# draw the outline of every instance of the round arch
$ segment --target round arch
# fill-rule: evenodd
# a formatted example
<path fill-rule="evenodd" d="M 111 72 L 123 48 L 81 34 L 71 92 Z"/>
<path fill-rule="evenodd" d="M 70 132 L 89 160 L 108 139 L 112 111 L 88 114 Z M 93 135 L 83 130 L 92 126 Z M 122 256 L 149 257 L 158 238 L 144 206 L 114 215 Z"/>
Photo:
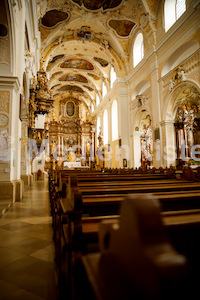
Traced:
<path fill-rule="evenodd" d="M 87 42 L 89 47 L 94 48 L 93 50 L 93 54 L 94 56 L 95 50 L 100 51 L 102 57 L 114 65 L 117 74 L 122 71 L 125 71 L 125 68 L 123 62 L 115 49 L 111 47 L 103 47 L 101 43 L 99 42 L 89 41 L 91 42 Z M 60 43 L 55 41 L 55 40 L 50 44 L 46 50 L 44 49 L 42 56 L 43 58 L 43 63 L 42 68 L 46 69 L 48 63 L 51 58 L 52 57 L 57 55 L 66 47 L 72 45 L 72 46 L 81 47 L 83 46 L 82 41 L 78 41 L 74 38 L 69 40 L 63 41 Z M 122 49 L 119 50 L 122 52 Z M 89 49 L 88 52 L 89 54 Z"/>
<path fill-rule="evenodd" d="M 188 87 L 193 87 L 197 89 L 200 93 L 200 87 L 196 82 L 187 80 L 188 81 L 185 81 L 176 86 L 174 89 L 168 96 L 165 100 L 164 103 L 165 103 L 163 111 L 162 120 L 166 121 L 173 120 L 174 120 L 175 115 L 176 111 L 176 104 L 177 106 L 176 100 L 182 91 Z"/>
<path fill-rule="evenodd" d="M 165 153 L 164 157 L 166 166 L 174 165 L 181 166 L 187 163 L 188 160 L 192 160 L 192 147 L 200 143 L 200 138 L 199 134 L 197 134 L 200 130 L 199 116 L 200 114 L 200 87 L 193 82 L 189 81 L 185 81 L 176 86 L 173 91 L 169 95 L 165 102 L 165 105 L 163 111 L 163 121 L 161 122 L 163 139 L 162 142 L 162 148 Z"/>
<path fill-rule="evenodd" d="M 0 43 L 0 52 L 3 50 L 4 54 L 0 62 L 0 67 L 3 75 L 4 74 L 14 74 L 16 69 L 16 58 L 15 60 L 17 46 L 15 46 L 16 40 L 15 36 L 14 15 L 13 8 L 8 5 L 8 1 L 4 0 L 2 1 L 1 2 L 1 10 L 0 17 L 3 21 L 2 22 L 2 26 L 4 26 L 4 33 L 1 37 L 2 39 Z"/>
<path fill-rule="evenodd" d="M 168 73 L 175 67 L 180 64 L 188 57 L 194 53 L 199 49 L 199 42 L 195 40 L 192 40 L 187 42 L 181 46 L 174 52 L 170 55 L 170 56 L 166 61 L 162 69 L 161 74 L 162 77 L 166 75 Z"/>
<path fill-rule="evenodd" d="M 133 164 L 134 168 L 137 168 L 141 166 L 145 167 L 148 166 L 152 165 L 153 161 L 153 142 L 152 135 L 153 137 L 152 130 L 152 115 L 149 108 L 150 107 L 144 106 L 138 110 L 135 115 L 132 129 L 133 135 Z"/>
<path fill-rule="evenodd" d="M 138 95 L 141 95 L 143 93 L 149 88 L 150 88 L 150 81 L 146 79 L 147 80 L 142 80 L 134 89 L 132 93 L 132 100 L 136 98 L 135 97 Z"/>
<path fill-rule="evenodd" d="M 152 114 L 149 107 L 146 105 L 143 106 L 139 109 L 137 111 L 133 119 L 134 119 L 132 130 L 133 132 L 138 125 L 139 127 L 140 121 L 141 119 L 143 114 L 146 112 L 150 115 L 152 121 Z"/>

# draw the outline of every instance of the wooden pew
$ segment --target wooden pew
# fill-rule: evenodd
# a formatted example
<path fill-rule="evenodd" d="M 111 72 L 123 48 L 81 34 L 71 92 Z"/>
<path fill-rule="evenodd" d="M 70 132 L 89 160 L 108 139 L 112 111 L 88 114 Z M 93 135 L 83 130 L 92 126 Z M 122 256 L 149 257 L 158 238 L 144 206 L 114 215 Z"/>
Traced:
<path fill-rule="evenodd" d="M 107 208 L 108 206 L 109 200 L 112 207 L 114 202 L 117 202 L 118 208 L 124 196 L 124 192 L 117 195 L 113 194 L 112 187 L 112 193 L 105 195 L 102 190 L 105 189 L 107 194 L 108 189 L 103 188 L 102 187 L 102 179 L 98 179 L 95 183 L 96 186 L 99 185 L 98 188 L 101 192 L 101 194 L 95 196 L 96 188 L 89 187 L 91 194 L 89 196 L 87 192 L 84 194 L 83 182 L 81 177 L 80 181 L 74 180 L 75 186 L 74 188 L 68 189 L 68 195 L 66 199 L 61 199 L 62 211 L 65 215 L 66 220 L 63 223 L 63 215 L 61 216 L 60 221 L 60 225 L 64 233 L 62 237 L 63 238 L 62 245 L 59 250 L 60 258 L 62 255 L 62 248 L 65 244 L 65 249 L 67 249 L 68 266 L 71 266 L 71 257 L 75 254 L 77 256 L 81 255 L 83 248 L 82 241 L 83 243 L 83 234 L 85 237 L 84 227 L 82 227 L 83 223 L 82 211 L 83 207 L 88 205 L 88 208 L 91 204 L 96 207 L 101 202 L 102 206 L 105 211 L 105 204 Z M 73 194 L 72 190 L 80 191 L 85 195 L 81 197 L 83 197 L 83 202 L 79 195 L 79 207 L 78 211 L 75 209 L 76 201 L 75 202 L 76 197 L 72 196 Z M 177 186 L 174 192 L 172 188 L 173 197 L 177 198 L 182 199 L 183 190 L 181 191 L 180 183 L 177 189 Z M 196 191 L 191 191 L 194 193 L 189 196 L 195 197 L 197 201 L 198 197 L 199 190 L 197 189 Z M 199 188 L 197 184 L 193 184 L 193 188 Z M 164 195 L 166 200 L 168 200 L 168 196 Z M 171 188 L 173 183 L 169 181 Z M 118 200 L 114 199 L 113 198 L 118 196 Z M 141 186 L 138 190 L 142 192 Z M 160 190 L 158 194 L 164 193 Z M 69 199 L 65 203 L 62 201 Z M 60 236 L 58 245 L 59 245 L 61 238 Z M 66 273 L 70 274 L 69 269 Z M 93 185 L 95 184 L 93 179 L 92 181 Z M 190 189 L 188 185 L 189 190 L 188 193 L 190 193 Z M 159 180 L 161 184 L 161 181 L 166 179 Z M 181 195 L 176 195 L 177 192 Z M 128 182 L 122 181 L 126 184 Z M 163 183 L 164 186 L 168 184 Z M 90 198 L 87 204 L 88 199 L 86 198 Z M 126 187 L 125 187 L 127 192 L 127 185 Z M 176 191 L 179 188 L 179 192 Z M 62 225 L 66 222 L 67 224 Z M 128 184 L 130 187 L 130 182 Z M 102 200 L 103 196 L 105 198 Z M 90 226 L 92 223 L 90 221 Z M 72 276 L 67 276 L 70 278 Z M 101 219 L 102 217 L 100 212 Z M 68 206 L 67 208 L 66 203 Z M 107 198 L 110 197 L 110 199 Z"/>
<path fill-rule="evenodd" d="M 119 208 L 125 194 L 130 193 L 135 193 L 135 194 L 153 191 L 158 198 L 162 206 L 162 211 L 168 211 L 188 209 L 196 209 L 200 208 L 200 200 L 199 202 L 200 194 L 200 184 L 186 184 L 183 181 L 184 186 L 181 186 L 180 183 L 174 185 L 170 180 L 168 184 L 159 187 L 151 185 L 152 186 L 147 185 L 139 187 L 136 185 L 130 188 L 130 186 L 126 187 L 122 186 L 122 190 L 120 186 L 114 187 L 106 187 L 99 186 L 100 182 L 95 184 L 99 188 L 93 187 L 93 183 L 87 183 L 92 186 L 86 188 L 81 186 L 76 179 L 77 187 L 82 194 L 82 213 L 80 219 L 81 220 L 82 216 L 96 216 L 111 215 L 115 215 L 119 213 Z M 62 203 L 66 199 L 61 199 Z M 62 205 L 65 206 L 66 204 Z"/>
<path fill-rule="evenodd" d="M 127 185 L 130 184 L 131 186 L 133 181 L 137 181 L 139 185 L 139 180 L 143 184 L 142 180 L 149 181 L 151 184 L 156 183 L 156 180 L 162 181 L 170 179 L 166 179 L 166 175 L 154 174 L 147 174 L 125 175 L 109 175 L 98 172 L 94 172 L 86 171 L 85 172 L 77 170 L 61 170 L 59 171 L 54 171 L 54 177 L 51 182 L 51 175 L 50 178 L 49 190 L 51 207 L 51 212 L 53 219 L 53 230 L 56 231 L 56 225 L 57 213 L 59 209 L 59 205 L 56 199 L 60 197 L 66 197 L 66 186 L 68 183 L 68 179 L 70 175 L 78 176 L 79 186 L 86 186 L 88 181 L 90 183 L 89 186 L 93 185 L 97 186 L 97 184 L 100 185 L 100 181 L 104 185 L 109 185 L 113 186 L 117 182 L 121 185 Z"/>
<path fill-rule="evenodd" d="M 140 180 L 142 185 L 143 184 L 143 180 L 147 181 L 148 179 L 150 184 L 156 184 L 156 181 L 153 180 L 162 180 L 163 184 L 166 179 L 166 183 L 170 183 L 169 178 L 167 180 L 167 176 L 163 174 L 144 174 L 122 175 L 117 174 L 111 175 L 109 175 L 101 173 L 93 173 L 93 174 L 88 172 L 84 174 L 82 172 L 61 170 L 59 174 L 59 179 L 56 185 L 57 192 L 59 193 L 59 192 L 63 194 L 63 198 L 65 195 L 66 189 L 66 185 L 68 182 L 68 177 L 71 175 L 77 175 L 78 177 L 79 186 L 85 186 L 88 182 L 90 187 L 94 181 L 93 185 L 96 185 L 97 182 L 99 186 L 101 181 L 103 185 L 109 185 L 109 182 L 111 186 L 115 185 L 120 181 L 119 185 L 123 185 L 122 181 L 123 182 L 127 184 L 133 184 L 130 182 L 133 182 L 138 181 L 138 185 Z M 55 182 L 53 182 L 54 187 L 55 186 Z"/>
<path fill-rule="evenodd" d="M 200 209 L 194 209 L 192 210 L 187 210 L 167 212 L 162 212 L 161 210 L 161 215 L 163 223 L 166 227 L 166 229 L 174 245 L 179 249 L 183 246 L 183 242 L 185 238 L 185 248 L 187 248 L 187 253 L 190 248 L 187 245 L 187 241 L 192 233 L 192 236 L 197 229 L 200 234 Z M 81 217 L 82 235 L 82 248 L 84 254 L 90 252 L 94 250 L 98 250 L 98 237 L 99 227 L 101 222 L 107 220 L 119 220 L 121 216 L 117 215 L 109 215 L 105 216 L 85 217 Z M 185 236 L 181 235 L 185 232 Z"/>
<path fill-rule="evenodd" d="M 95 215 L 96 205 L 101 206 L 97 209 L 99 210 L 99 214 L 103 214 L 104 206 L 106 207 L 106 214 L 117 214 L 119 205 L 124 193 L 139 193 L 147 191 L 148 192 L 152 191 L 157 194 L 160 192 L 154 192 L 160 189 L 161 193 L 172 193 L 174 191 L 178 192 L 178 190 L 182 189 L 187 190 L 188 188 L 192 192 L 191 188 L 199 188 L 199 184 L 193 184 L 193 185 L 189 182 L 179 180 L 177 185 L 177 181 L 169 179 L 163 179 L 163 177 L 158 176 L 154 177 L 144 176 L 140 177 L 136 176 L 119 176 L 113 175 L 109 176 L 95 175 L 89 176 L 77 176 L 79 189 L 83 196 L 83 200 L 84 208 L 90 206 L 90 215 Z M 67 179 L 62 184 L 62 189 L 57 190 L 57 195 L 54 191 L 54 203 L 56 198 L 60 197 L 64 198 L 66 194 L 66 184 L 67 184 L 69 175 L 67 175 Z M 163 204 L 166 208 L 164 209 L 177 209 L 172 206 L 172 208 L 170 208 L 173 199 L 173 195 L 170 195 L 170 201 L 166 195 L 167 202 L 163 200 Z M 191 201 L 190 205 L 198 205 L 197 200 L 197 195 L 194 195 L 194 199 Z M 178 196 L 176 200 L 177 207 L 184 204 L 178 200 Z M 144 188 L 144 183 L 148 183 L 152 185 L 150 186 L 146 184 Z M 101 201 L 99 201 L 99 195 L 101 195 Z M 91 212 L 91 208 L 93 205 L 93 212 Z M 146 181 L 145 182 L 141 181 L 141 178 Z M 87 215 L 87 210 L 83 212 Z M 112 178 L 116 178 L 115 182 Z M 184 209 L 188 206 L 183 206 Z M 92 198 L 88 199 L 90 195 Z M 85 197 L 87 194 L 87 200 Z M 110 205 L 111 209 L 108 209 Z M 187 200 L 185 203 L 188 204 Z M 173 205 L 174 205 L 175 201 L 174 200 Z M 172 192 L 168 192 L 171 190 Z M 58 194 L 60 191 L 60 195 Z"/>
<path fill-rule="evenodd" d="M 200 185 L 195 183 L 193 184 L 183 181 L 178 182 L 169 180 L 164 181 L 162 180 L 158 183 L 162 183 L 162 185 L 157 186 L 158 182 L 156 181 L 151 181 L 151 186 L 138 181 L 135 183 L 123 181 L 118 183 L 117 187 L 115 182 L 110 181 L 91 182 L 83 183 L 78 176 L 78 182 L 77 186 L 83 197 L 83 201 L 82 205 L 83 209 L 83 214 L 91 216 L 108 214 L 110 215 L 118 213 L 119 207 L 122 200 L 124 194 L 131 193 L 136 193 L 153 192 L 159 199 L 162 204 L 162 208 L 164 211 L 169 210 L 199 208 L 199 191 Z M 62 198 L 66 196 L 65 195 L 61 195 Z"/>
<path fill-rule="evenodd" d="M 89 254 L 82 257 L 83 266 L 89 283 L 89 288 L 86 288 L 86 281 L 81 286 L 81 281 L 78 277 L 75 287 L 80 286 L 83 288 L 82 293 L 86 294 L 91 287 L 93 293 L 94 299 L 102 300 L 127 299 L 164 300 L 172 298 L 175 299 L 185 299 L 184 296 L 192 295 L 191 286 L 188 282 L 190 274 L 188 271 L 188 265 L 187 258 L 176 250 L 169 240 L 162 222 L 159 207 L 159 203 L 150 195 L 140 195 L 136 197 L 129 195 L 127 199 L 123 202 L 120 215 L 120 221 L 114 220 L 101 223 L 99 233 L 99 253 Z M 84 273 L 82 273 L 80 278 L 85 278 Z"/>

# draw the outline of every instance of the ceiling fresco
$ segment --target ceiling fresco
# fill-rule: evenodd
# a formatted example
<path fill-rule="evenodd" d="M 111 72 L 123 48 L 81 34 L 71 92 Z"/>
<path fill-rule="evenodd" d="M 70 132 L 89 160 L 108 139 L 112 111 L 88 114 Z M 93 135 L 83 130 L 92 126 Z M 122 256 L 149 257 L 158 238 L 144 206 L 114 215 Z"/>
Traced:
<path fill-rule="evenodd" d="M 89 86 L 84 85 L 82 85 L 90 91 L 94 91 L 94 89 Z"/>
<path fill-rule="evenodd" d="M 68 19 L 69 15 L 65 12 L 57 10 L 51 10 L 47 12 L 41 20 L 41 24 L 46 27 L 53 27 L 59 23 L 67 19 Z"/>
<path fill-rule="evenodd" d="M 108 66 L 109 63 L 105 60 L 98 57 L 94 57 L 94 60 L 98 62 L 102 67 L 104 67 Z"/>
<path fill-rule="evenodd" d="M 60 54 L 55 56 L 48 62 L 47 69 L 45 70 L 50 71 L 56 62 L 64 57 L 64 54 Z"/>
<path fill-rule="evenodd" d="M 50 82 L 50 86 L 54 99 L 59 99 L 68 93 L 78 101 L 82 101 L 88 105 L 95 99 L 95 92 L 99 91 L 101 96 L 102 80 L 109 86 L 110 78 L 110 71 L 112 65 L 118 77 L 124 78 L 130 71 L 130 66 L 129 62 L 131 55 L 132 44 L 138 31 L 142 30 L 144 37 L 147 36 L 148 40 L 145 46 L 145 51 L 149 50 L 151 46 L 155 44 L 155 14 L 159 1 L 152 0 L 65 0 L 37 0 L 38 10 L 38 23 L 41 34 L 41 68 L 47 71 Z"/>
<path fill-rule="evenodd" d="M 100 77 L 94 74 L 90 73 L 87 74 L 96 80 L 96 81 L 101 79 L 100 78 Z"/>
<path fill-rule="evenodd" d="M 54 63 L 59 59 L 63 58 L 64 56 L 64 54 L 60 54 L 55 56 L 49 61 L 49 64 L 53 64 Z"/>
<path fill-rule="evenodd" d="M 52 88 L 51 86 L 51 90 L 55 88 L 56 87 L 60 86 L 62 84 L 58 84 L 54 85 Z"/>
<path fill-rule="evenodd" d="M 77 86 L 73 85 L 66 85 L 62 86 L 59 90 L 58 88 L 58 91 L 69 91 L 73 92 L 84 93 L 83 89 Z"/>
<path fill-rule="evenodd" d="M 66 74 L 59 78 L 59 81 L 74 81 L 84 83 L 88 83 L 88 79 L 85 77 L 79 74 L 73 74 L 69 73 L 71 74 Z"/>
<path fill-rule="evenodd" d="M 122 0 L 106 0 L 108 1 L 102 0 L 92 0 L 94 1 L 88 0 L 74 0 L 72 1 L 80 6 L 86 6 L 84 7 L 90 10 L 97 10 L 102 8 L 103 10 L 115 8 L 119 6 L 121 4 Z"/>
<path fill-rule="evenodd" d="M 94 70 L 94 66 L 89 62 L 85 60 L 81 59 L 70 59 L 68 60 L 67 60 L 60 65 L 61 68 L 70 68 L 86 70 Z"/>
<path fill-rule="evenodd" d="M 51 81 L 52 80 L 57 76 L 63 74 L 63 72 L 62 71 L 58 71 L 58 72 L 53 73 L 51 77 Z"/>
<path fill-rule="evenodd" d="M 120 36 L 125 37 L 129 36 L 129 35 L 131 31 L 135 25 L 135 23 L 131 21 L 127 20 L 110 20 L 108 23 L 110 27 L 114 29 L 116 33 Z"/>

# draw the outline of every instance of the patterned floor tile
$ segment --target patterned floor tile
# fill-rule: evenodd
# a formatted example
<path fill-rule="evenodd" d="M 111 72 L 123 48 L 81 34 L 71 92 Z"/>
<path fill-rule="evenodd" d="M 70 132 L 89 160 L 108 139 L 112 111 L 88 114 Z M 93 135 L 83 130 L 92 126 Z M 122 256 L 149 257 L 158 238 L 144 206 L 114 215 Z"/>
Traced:
<path fill-rule="evenodd" d="M 27 187 L 25 191 L 24 196 L 21 202 L 15 202 L 0 219 L 0 300 L 7 300 L 54 300 L 58 299 L 57 291 L 58 291 L 54 260 L 54 244 L 52 238 L 52 219 L 50 215 L 48 188 L 48 182 L 39 181 L 34 183 L 34 187 Z"/>

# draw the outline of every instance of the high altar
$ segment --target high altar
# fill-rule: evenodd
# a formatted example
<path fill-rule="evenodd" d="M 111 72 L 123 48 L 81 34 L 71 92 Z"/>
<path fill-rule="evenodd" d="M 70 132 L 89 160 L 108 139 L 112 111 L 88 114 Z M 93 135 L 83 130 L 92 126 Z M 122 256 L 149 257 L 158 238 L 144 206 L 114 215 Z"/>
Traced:
<path fill-rule="evenodd" d="M 38 148 L 39 150 L 44 140 L 48 140 L 49 149 L 50 166 L 46 168 L 50 167 L 54 169 L 63 168 L 65 161 L 65 166 L 69 163 L 78 166 L 90 166 L 90 163 L 93 161 L 95 152 L 95 121 L 92 119 L 90 111 L 91 109 L 85 102 L 73 97 L 71 91 L 67 91 L 58 98 L 56 100 L 52 99 L 51 90 L 49 90 L 47 77 L 45 72 L 41 69 L 37 75 L 37 80 L 33 81 L 33 85 L 30 91 L 31 96 L 28 104 L 29 128 L 29 138 L 35 139 Z M 44 120 L 43 127 L 39 128 L 35 128 L 35 121 L 38 116 L 44 115 Z"/>
<path fill-rule="evenodd" d="M 79 163 L 80 166 L 89 166 L 90 162 L 94 156 L 95 150 L 95 123 L 91 118 L 87 106 L 82 103 L 78 100 L 71 97 L 67 97 L 60 100 L 59 107 L 59 116 L 57 116 L 52 112 L 47 119 L 46 125 L 48 128 L 49 133 L 49 137 L 50 153 L 56 167 L 63 167 L 65 162 L 73 162 Z M 53 155 L 56 148 L 58 159 L 55 159 L 55 155 Z M 65 163 L 65 167 L 67 164 Z"/>

